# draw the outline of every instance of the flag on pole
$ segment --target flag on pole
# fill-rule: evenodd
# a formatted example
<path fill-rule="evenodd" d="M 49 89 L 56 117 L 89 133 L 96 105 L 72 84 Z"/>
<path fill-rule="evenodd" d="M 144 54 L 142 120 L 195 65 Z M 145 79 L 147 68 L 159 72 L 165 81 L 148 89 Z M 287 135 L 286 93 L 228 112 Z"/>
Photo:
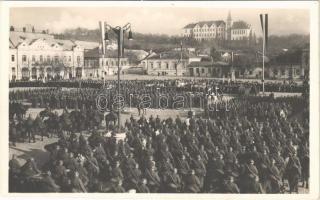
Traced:
<path fill-rule="evenodd" d="M 263 38 L 265 42 L 265 50 L 267 49 L 268 43 L 268 14 L 260 14 L 260 19 L 262 30 L 264 34 L 263 35 L 264 38 Z"/>

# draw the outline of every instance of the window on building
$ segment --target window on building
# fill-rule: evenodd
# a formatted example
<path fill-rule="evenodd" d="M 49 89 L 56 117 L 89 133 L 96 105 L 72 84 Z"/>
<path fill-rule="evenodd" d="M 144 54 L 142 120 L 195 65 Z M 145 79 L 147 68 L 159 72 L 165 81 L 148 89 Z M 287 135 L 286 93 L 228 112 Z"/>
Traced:
<path fill-rule="evenodd" d="M 199 68 L 196 68 L 196 73 L 199 74 Z"/>
<path fill-rule="evenodd" d="M 50 62 L 51 59 L 49 55 L 47 57 L 47 62 Z"/>
<path fill-rule="evenodd" d="M 14 75 L 15 72 L 15 68 L 13 66 L 12 68 L 12 72 Z"/>
<path fill-rule="evenodd" d="M 65 55 L 63 61 L 66 62 L 67 61 L 67 57 Z"/>
<path fill-rule="evenodd" d="M 71 56 L 69 56 L 69 62 L 71 62 Z"/>
<path fill-rule="evenodd" d="M 150 62 L 150 66 L 152 70 L 153 68 L 153 62 Z"/>
<path fill-rule="evenodd" d="M 80 61 L 80 56 L 77 56 L 77 62 L 79 65 Z"/>
<path fill-rule="evenodd" d="M 177 69 L 177 63 L 175 63 L 174 66 L 175 69 Z"/>
<path fill-rule="evenodd" d="M 26 55 L 22 55 L 22 61 L 25 62 L 27 61 L 27 56 Z"/>
<path fill-rule="evenodd" d="M 115 65 L 114 64 L 113 60 L 112 62 L 111 60 L 111 66 Z"/>
<path fill-rule="evenodd" d="M 32 55 L 32 62 L 35 62 L 35 55 Z"/>
<path fill-rule="evenodd" d="M 169 63 L 166 63 L 166 69 L 169 69 Z"/>
<path fill-rule="evenodd" d="M 55 63 L 58 63 L 59 57 L 58 56 L 54 56 L 54 59 Z"/>
<path fill-rule="evenodd" d="M 285 70 L 283 68 L 281 71 L 281 75 L 285 75 Z"/>
<path fill-rule="evenodd" d="M 252 75 L 253 73 L 253 71 L 251 69 L 249 72 L 249 75 Z"/>
<path fill-rule="evenodd" d="M 11 55 L 11 61 L 14 62 L 15 60 L 15 56 L 13 55 Z"/>
<path fill-rule="evenodd" d="M 40 62 L 43 62 L 43 57 L 44 56 L 40 55 Z"/>
<path fill-rule="evenodd" d="M 300 69 L 296 69 L 296 75 L 299 76 L 300 76 Z"/>

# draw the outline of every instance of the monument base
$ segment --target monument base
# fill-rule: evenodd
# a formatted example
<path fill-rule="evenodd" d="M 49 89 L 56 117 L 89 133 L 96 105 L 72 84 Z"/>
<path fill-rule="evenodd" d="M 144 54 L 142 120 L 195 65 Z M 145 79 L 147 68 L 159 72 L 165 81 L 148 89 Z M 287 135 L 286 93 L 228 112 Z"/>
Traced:
<path fill-rule="evenodd" d="M 115 137 L 116 139 L 116 141 L 124 140 L 126 137 L 126 133 L 124 132 L 120 133 L 116 133 Z"/>

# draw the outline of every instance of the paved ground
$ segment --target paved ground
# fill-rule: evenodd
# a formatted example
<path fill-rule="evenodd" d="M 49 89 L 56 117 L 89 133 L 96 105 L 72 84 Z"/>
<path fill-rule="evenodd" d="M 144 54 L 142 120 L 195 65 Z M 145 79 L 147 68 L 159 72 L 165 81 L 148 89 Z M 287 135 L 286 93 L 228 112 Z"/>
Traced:
<path fill-rule="evenodd" d="M 28 158 L 33 157 L 38 164 L 39 162 L 39 167 L 40 167 L 47 161 L 48 161 L 49 156 L 49 152 L 47 152 L 44 148 L 45 145 L 53 143 L 57 141 L 58 139 L 57 137 L 51 138 L 44 138 L 44 141 L 41 141 L 41 138 L 38 136 L 36 136 L 36 141 L 35 143 L 31 143 L 25 142 L 27 143 L 17 143 L 15 147 L 11 145 L 10 146 L 9 155 L 10 153 L 10 160 L 12 156 L 12 153 L 16 155 L 19 162 L 22 166 L 25 163 Z"/>

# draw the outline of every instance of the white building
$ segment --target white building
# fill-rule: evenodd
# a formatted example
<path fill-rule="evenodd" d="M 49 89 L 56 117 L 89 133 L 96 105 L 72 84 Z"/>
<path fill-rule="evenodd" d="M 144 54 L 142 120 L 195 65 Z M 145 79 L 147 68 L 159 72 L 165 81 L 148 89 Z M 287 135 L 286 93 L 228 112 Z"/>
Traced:
<path fill-rule="evenodd" d="M 185 26 L 182 30 L 182 37 L 193 38 L 197 40 L 216 40 L 214 39 L 223 40 L 241 40 L 248 39 L 249 37 L 253 32 L 250 26 L 250 25 L 245 22 L 240 20 L 240 21 L 233 22 L 232 17 L 231 19 L 231 14 L 229 11 L 226 21 L 221 20 L 211 21 L 201 21 L 196 23 L 192 23 Z"/>
<path fill-rule="evenodd" d="M 111 75 L 116 75 L 118 72 L 118 51 L 116 50 L 107 50 L 105 55 L 102 54 L 99 48 L 94 48 L 96 49 L 89 50 L 84 52 L 84 70 L 85 78 L 94 79 L 102 79 L 106 76 Z M 123 57 L 125 58 L 120 58 L 120 73 L 123 73 L 123 70 L 129 68 L 129 61 L 127 57 Z"/>
<path fill-rule="evenodd" d="M 250 25 L 243 21 L 237 21 L 233 23 L 231 31 L 231 40 L 248 40 L 250 36 L 251 33 L 252 35 L 252 30 L 250 26 Z"/>
<path fill-rule="evenodd" d="M 186 25 L 183 29 L 182 36 L 185 37 L 190 37 L 194 38 L 198 40 L 202 40 L 221 39 L 225 39 L 225 31 L 226 25 L 224 21 L 220 20 L 216 21 L 203 21 Z"/>
<path fill-rule="evenodd" d="M 21 31 L 15 30 L 12 26 L 10 29 L 9 47 L 10 51 L 9 80 L 29 80 L 48 79 L 57 78 L 68 79 L 74 77 L 82 78 L 84 73 L 83 69 L 84 51 L 82 47 L 69 40 L 62 40 L 54 39 L 53 35 L 47 34 L 47 32 L 36 32 L 32 26 L 31 32 L 26 32 L 28 31 L 25 27 Z"/>
<path fill-rule="evenodd" d="M 141 66 L 146 70 L 148 75 L 164 76 L 168 75 L 169 76 L 183 76 L 187 75 L 187 66 L 189 62 L 189 55 L 185 52 L 169 51 L 171 52 L 163 52 L 159 54 L 153 54 L 149 56 L 141 62 Z"/>

